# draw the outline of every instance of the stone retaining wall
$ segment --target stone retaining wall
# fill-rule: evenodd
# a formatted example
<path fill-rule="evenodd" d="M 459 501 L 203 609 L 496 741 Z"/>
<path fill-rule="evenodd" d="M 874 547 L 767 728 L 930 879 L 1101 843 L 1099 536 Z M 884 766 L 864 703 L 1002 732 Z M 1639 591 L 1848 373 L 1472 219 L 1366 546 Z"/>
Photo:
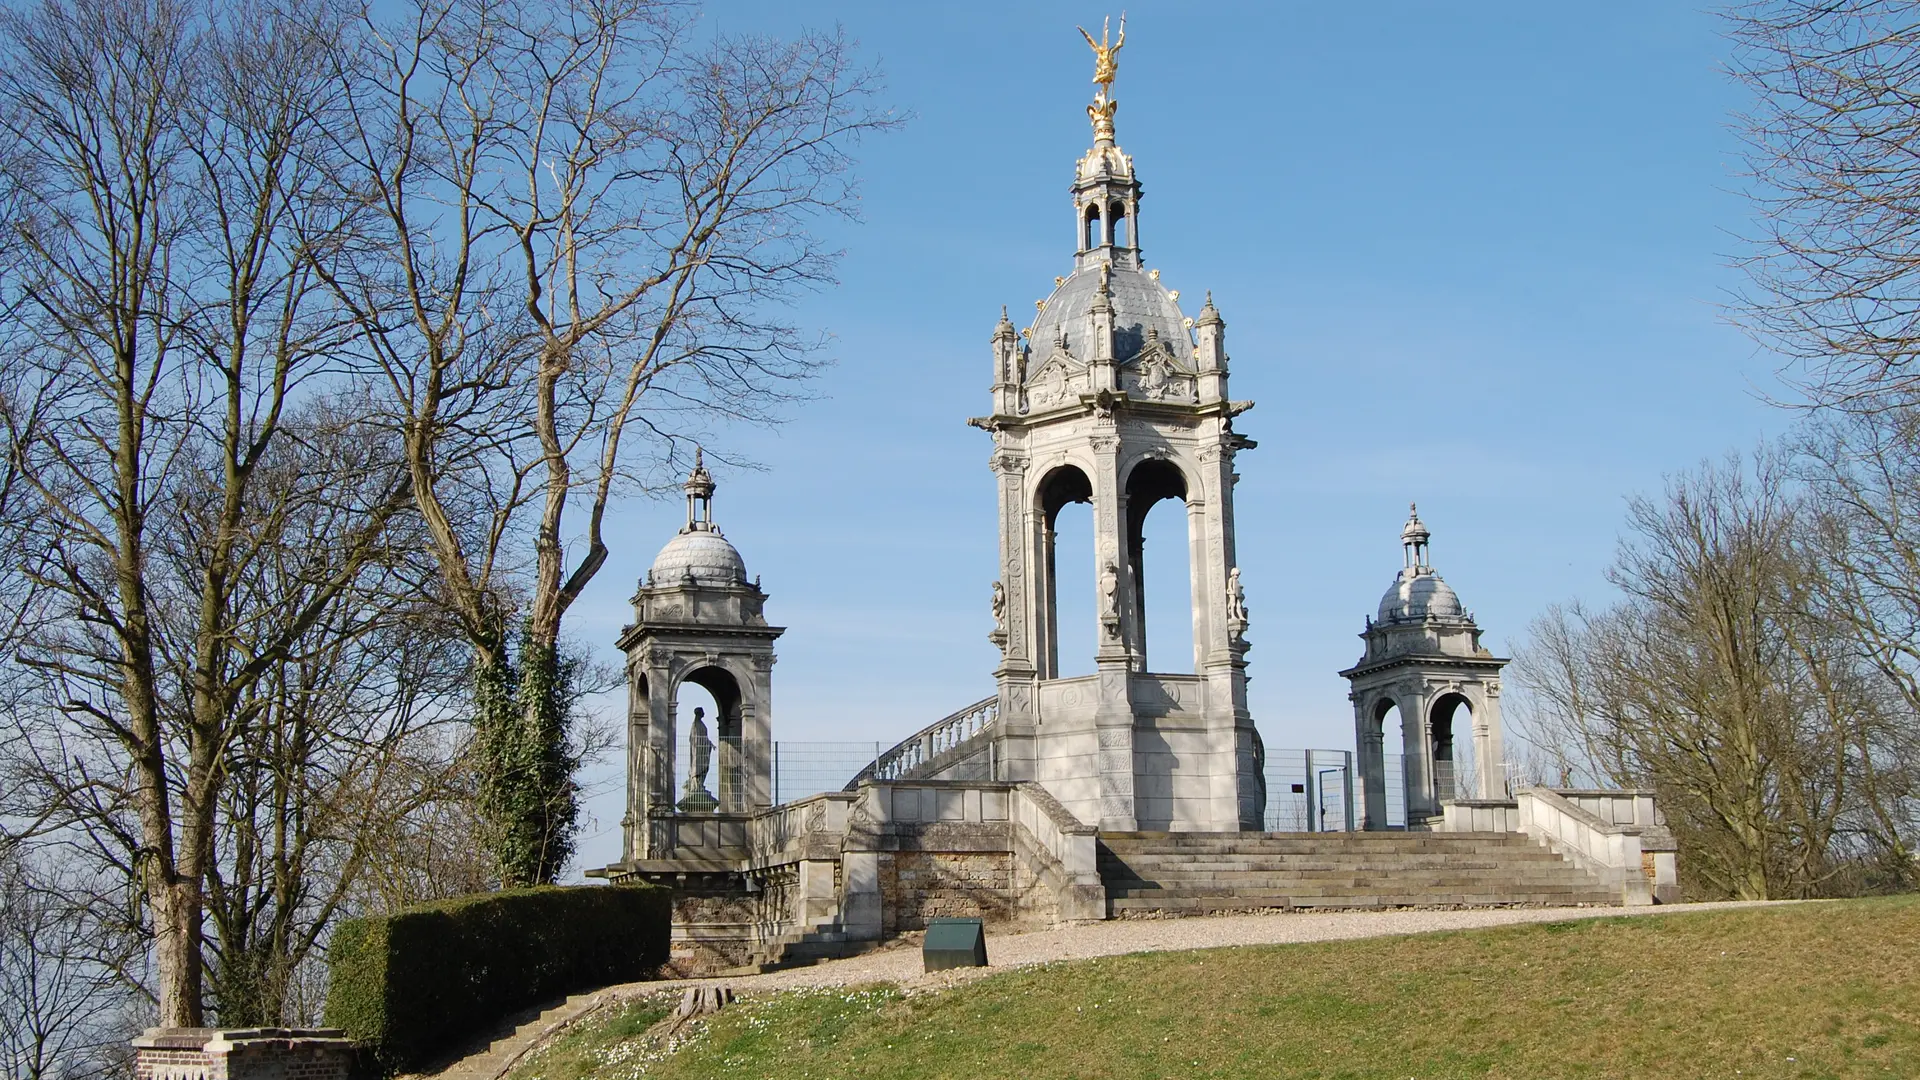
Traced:
<path fill-rule="evenodd" d="M 976 917 L 999 921 L 1017 918 L 1020 913 L 1014 901 L 1012 855 L 1007 852 L 948 852 L 906 851 L 882 854 L 879 861 L 880 887 L 883 900 L 883 934 L 926 928 L 930 919 L 946 917 Z"/>

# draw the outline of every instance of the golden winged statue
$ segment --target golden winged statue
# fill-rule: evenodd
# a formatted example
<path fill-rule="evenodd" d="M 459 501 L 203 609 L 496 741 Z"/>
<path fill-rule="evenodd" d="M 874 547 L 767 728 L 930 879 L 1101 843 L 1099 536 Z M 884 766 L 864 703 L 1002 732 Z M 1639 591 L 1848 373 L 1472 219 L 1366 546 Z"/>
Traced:
<path fill-rule="evenodd" d="M 1121 16 L 1118 39 L 1108 46 L 1108 32 L 1111 20 L 1103 21 L 1103 31 L 1101 40 L 1097 43 L 1083 26 L 1078 28 L 1096 56 L 1096 65 L 1092 81 L 1101 85 L 1103 94 L 1110 89 L 1117 71 L 1117 54 L 1124 45 L 1125 35 L 1125 12 Z"/>

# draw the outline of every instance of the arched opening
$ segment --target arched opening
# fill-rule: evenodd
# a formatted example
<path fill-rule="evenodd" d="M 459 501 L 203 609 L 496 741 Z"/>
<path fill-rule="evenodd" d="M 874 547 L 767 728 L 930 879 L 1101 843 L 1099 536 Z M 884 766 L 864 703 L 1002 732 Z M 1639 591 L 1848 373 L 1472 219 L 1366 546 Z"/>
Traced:
<path fill-rule="evenodd" d="M 1472 740 L 1472 709 L 1470 701 L 1459 693 L 1448 693 L 1436 700 L 1430 711 L 1430 727 L 1432 743 L 1434 787 L 1436 799 L 1440 801 L 1474 797 L 1476 788 Z"/>
<path fill-rule="evenodd" d="M 1083 249 L 1091 249 L 1100 245 L 1102 241 L 1102 227 L 1099 204 L 1092 204 L 1087 207 L 1084 223 L 1084 238 Z"/>
<path fill-rule="evenodd" d="M 1039 593 L 1045 607 L 1040 619 L 1042 678 L 1060 678 L 1093 673 L 1097 648 L 1097 612 L 1094 595 L 1098 576 L 1094 553 L 1091 484 L 1085 473 L 1073 466 L 1059 466 L 1048 473 L 1039 485 L 1039 509 L 1044 523 L 1042 573 L 1045 578 Z M 1068 567 L 1064 582 L 1058 568 Z"/>
<path fill-rule="evenodd" d="M 1128 637 L 1140 670 L 1185 673 L 1198 671 L 1195 586 L 1192 573 L 1189 516 L 1186 511 L 1187 482 L 1178 467 L 1165 460 L 1151 459 L 1142 462 L 1130 472 L 1127 483 L 1128 553 L 1130 576 L 1135 585 Z M 1150 513 L 1162 501 L 1177 501 L 1177 509 Z M 1144 558 L 1151 537 L 1155 557 L 1151 564 Z M 1149 639 L 1156 644 L 1150 654 Z"/>
<path fill-rule="evenodd" d="M 1114 245 L 1123 247 L 1128 245 L 1128 221 L 1126 209 L 1124 204 L 1115 202 L 1110 208 L 1108 219 L 1110 223 L 1109 234 Z"/>
<path fill-rule="evenodd" d="M 723 668 L 709 666 L 690 671 L 682 680 L 675 697 L 675 731 L 681 743 L 675 756 L 676 805 L 688 812 L 700 812 L 710 798 L 722 812 L 739 812 L 744 809 L 741 694 L 737 680 Z M 695 719 L 700 719 L 706 745 L 703 750 L 695 733 Z"/>
<path fill-rule="evenodd" d="M 1373 729 L 1380 733 L 1381 759 L 1378 763 L 1377 774 L 1381 797 L 1381 821 L 1369 827 L 1405 829 L 1407 822 L 1408 791 L 1402 749 L 1405 745 L 1405 719 L 1392 699 L 1382 699 L 1374 705 Z M 1375 781 L 1369 779 L 1370 789 Z"/>

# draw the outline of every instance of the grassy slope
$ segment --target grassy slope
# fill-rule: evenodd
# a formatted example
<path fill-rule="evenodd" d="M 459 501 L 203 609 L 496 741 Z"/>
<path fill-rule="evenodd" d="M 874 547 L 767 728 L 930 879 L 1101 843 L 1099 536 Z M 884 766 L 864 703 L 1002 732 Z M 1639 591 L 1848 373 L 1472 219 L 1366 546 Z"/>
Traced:
<path fill-rule="evenodd" d="M 748 1001 L 716 1017 L 706 1034 L 666 1060 L 645 1062 L 611 1030 L 569 1070 L 528 1063 L 512 1080 L 635 1077 L 1019 1077 L 1905 1077 L 1920 1076 L 1920 898 L 1901 898 L 1749 911 L 1611 919 L 1349 942 L 1132 955 L 1007 972 L 951 991 L 905 998 L 888 989 L 779 995 Z"/>

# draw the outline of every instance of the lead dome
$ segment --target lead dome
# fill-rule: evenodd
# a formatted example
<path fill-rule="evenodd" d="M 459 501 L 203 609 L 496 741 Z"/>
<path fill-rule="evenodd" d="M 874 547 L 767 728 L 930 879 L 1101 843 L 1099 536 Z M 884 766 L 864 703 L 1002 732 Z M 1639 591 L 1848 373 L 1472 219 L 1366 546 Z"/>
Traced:
<path fill-rule="evenodd" d="M 1095 297 L 1101 293 L 1103 271 L 1112 312 L 1114 356 L 1123 360 L 1138 354 L 1152 338 L 1172 344 L 1185 344 L 1177 353 L 1182 356 L 1193 347 L 1180 310 L 1171 292 L 1128 260 L 1077 269 L 1059 284 L 1045 302 L 1029 332 L 1029 340 L 1038 351 L 1060 343 L 1076 355 L 1092 355 L 1088 337 L 1092 332 L 1090 317 Z"/>
<path fill-rule="evenodd" d="M 1465 614 L 1457 593 L 1430 568 L 1407 568 L 1402 570 L 1382 598 L 1377 613 L 1377 622 L 1416 621 L 1432 617 L 1447 618 L 1463 618 Z"/>

